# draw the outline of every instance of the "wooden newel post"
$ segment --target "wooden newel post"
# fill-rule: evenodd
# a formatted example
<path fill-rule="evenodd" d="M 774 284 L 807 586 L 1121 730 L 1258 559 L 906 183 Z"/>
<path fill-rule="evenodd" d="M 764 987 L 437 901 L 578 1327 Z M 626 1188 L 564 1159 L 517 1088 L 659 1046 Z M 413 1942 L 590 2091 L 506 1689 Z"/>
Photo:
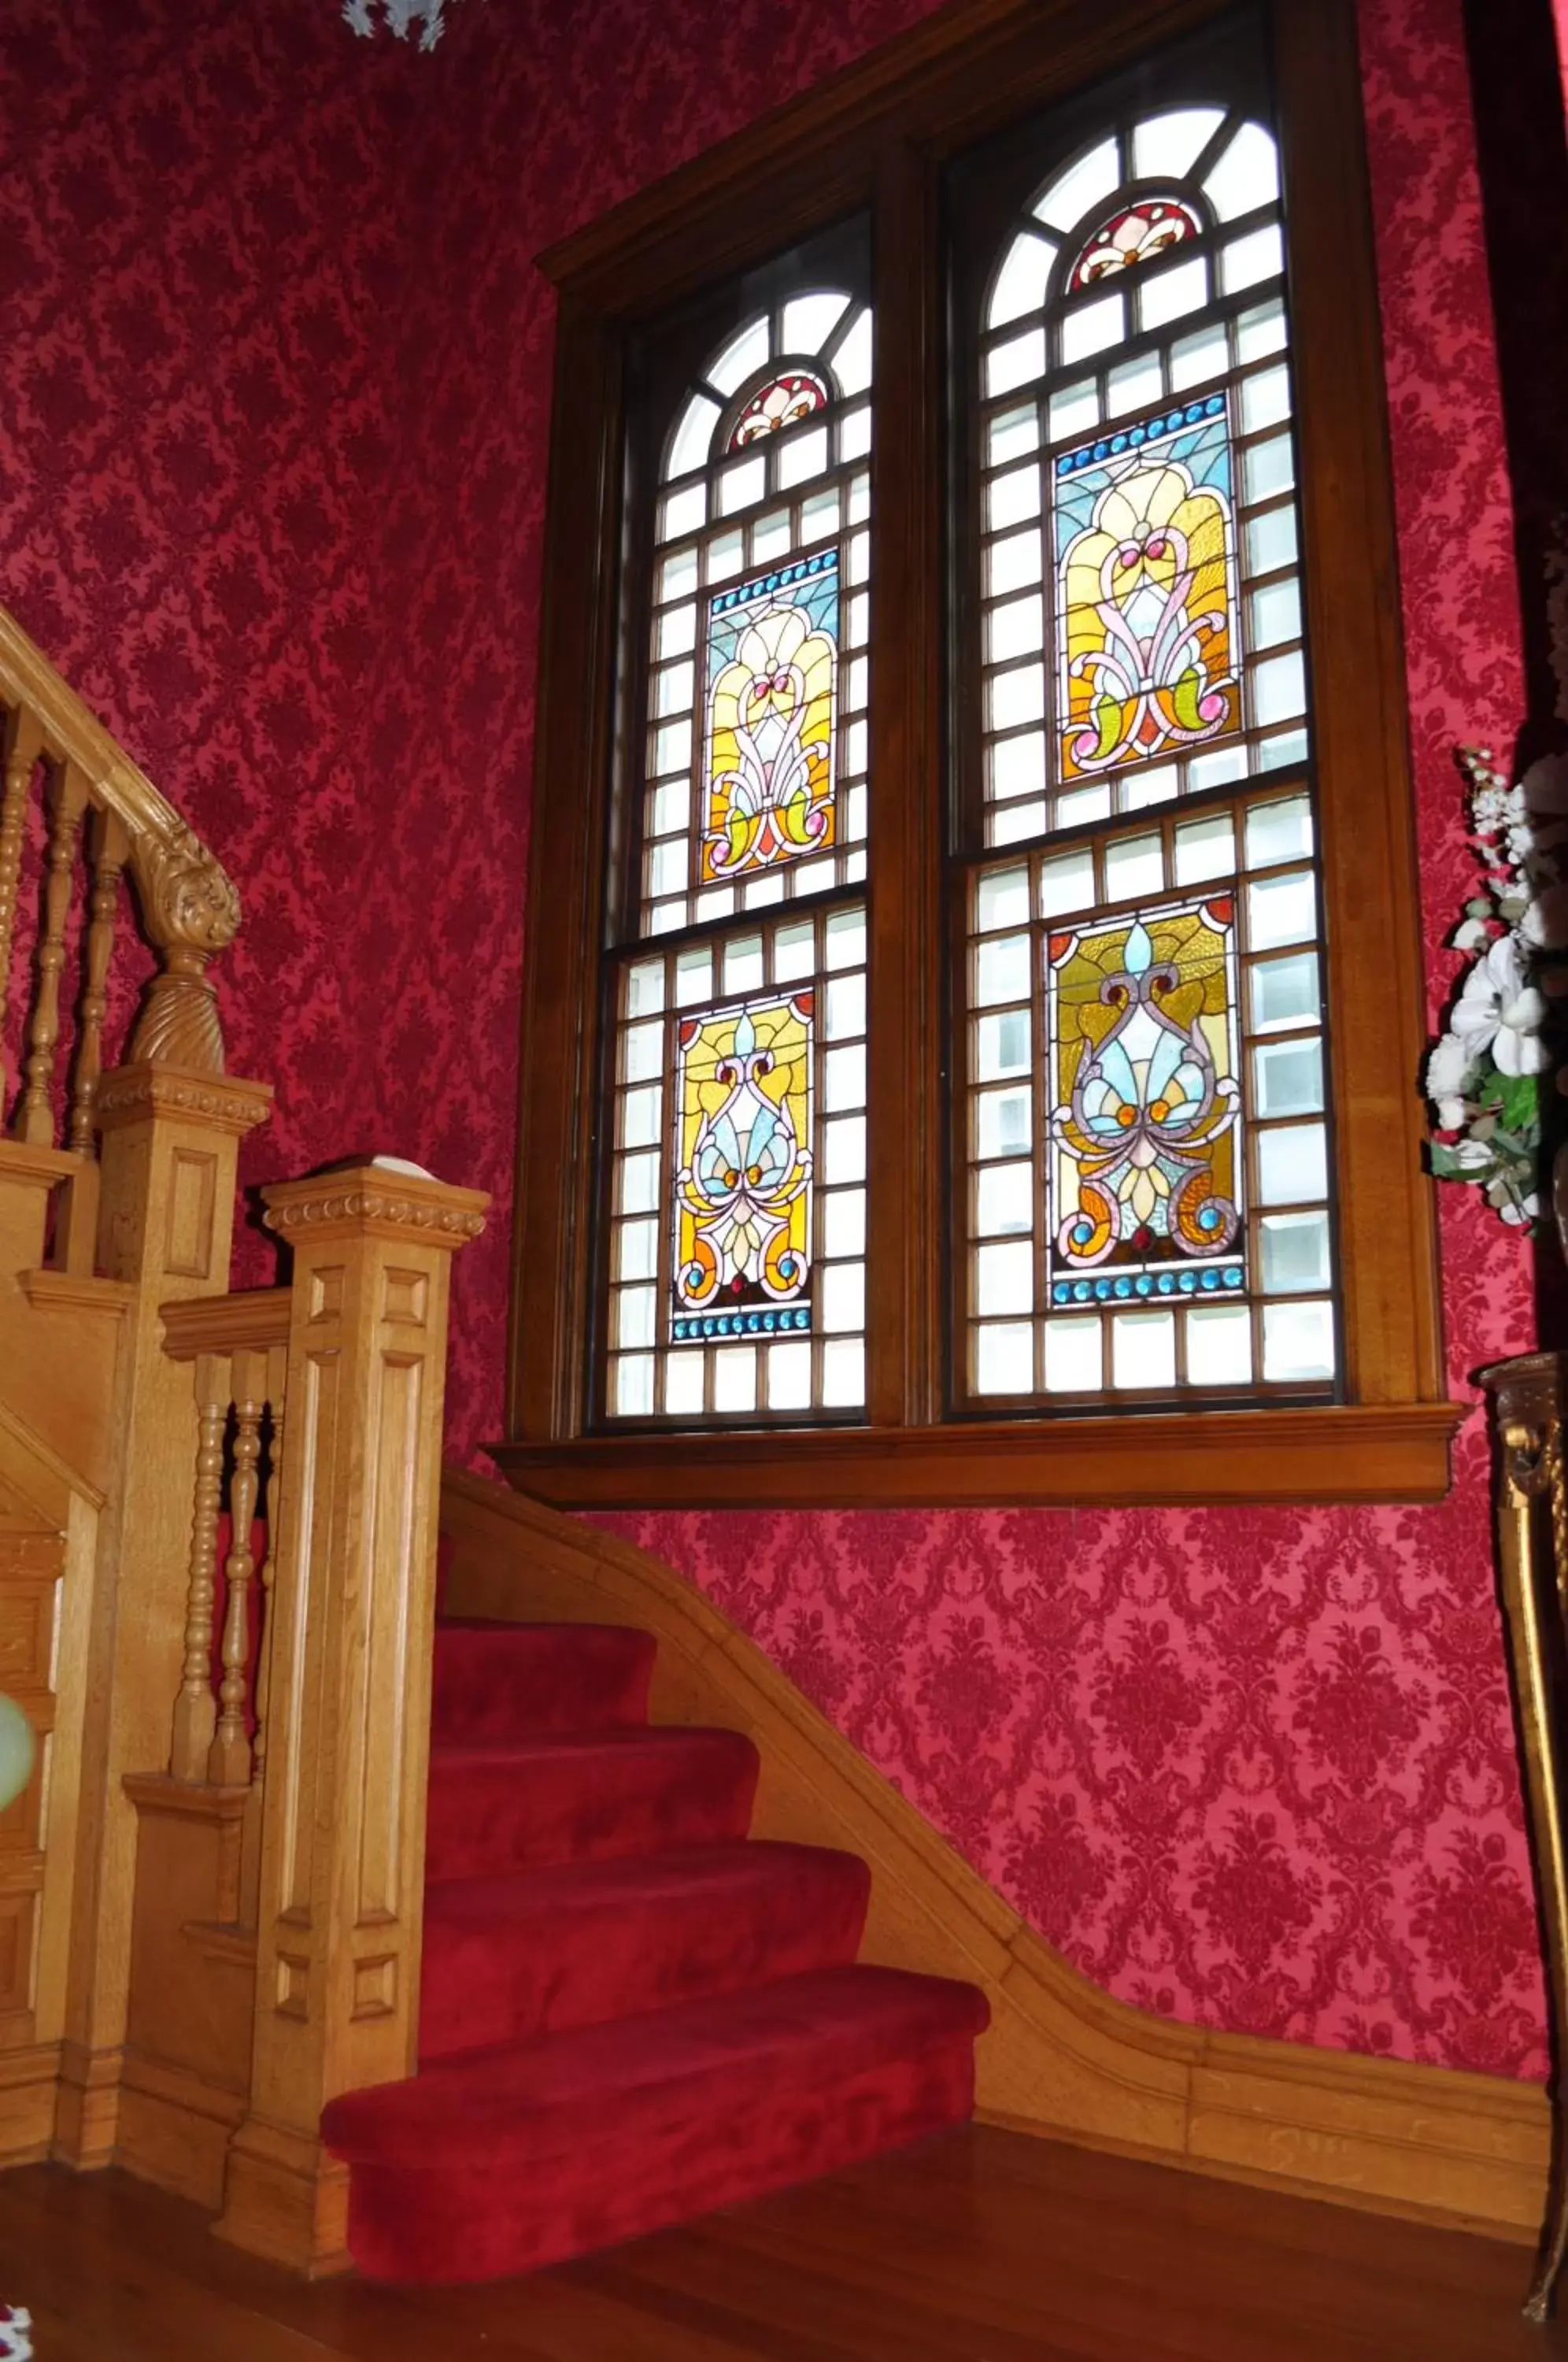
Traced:
<path fill-rule="evenodd" d="M 415 2068 L 436 1555 L 451 1253 L 481 1230 L 487 1197 L 373 1161 L 263 1191 L 269 1224 L 294 1252 L 286 1386 L 289 1412 L 271 1581 L 272 1637 L 258 1919 L 256 2020 L 249 2113 L 231 2142 L 220 2232 L 239 2246 L 312 2274 L 345 2267 L 347 2176 L 321 2149 L 320 2110 L 338 2092 L 407 2076 Z"/>
<path fill-rule="evenodd" d="M 1545 1928 L 1556 2056 L 1552 2155 L 1547 2213 L 1526 2315 L 1538 2323 L 1546 2320 L 1568 2248 L 1568 1855 L 1563 1839 L 1568 1802 L 1568 1756 L 1562 1722 L 1568 1657 L 1568 1480 L 1563 1420 L 1568 1354 L 1541 1352 L 1497 1363 L 1481 1374 L 1491 1402 L 1497 1444 L 1497 1535 L 1503 1600 L 1523 1749 L 1526 1789 L 1541 1915 Z"/>

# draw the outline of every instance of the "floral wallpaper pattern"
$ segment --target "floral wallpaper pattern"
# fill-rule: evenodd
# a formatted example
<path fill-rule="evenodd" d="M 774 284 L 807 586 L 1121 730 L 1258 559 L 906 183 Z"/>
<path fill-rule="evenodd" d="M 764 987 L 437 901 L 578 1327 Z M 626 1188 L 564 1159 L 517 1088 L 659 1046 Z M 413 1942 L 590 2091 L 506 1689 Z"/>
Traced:
<path fill-rule="evenodd" d="M 12 0 L 0 75 L 13 155 L 0 192 L 0 289 L 12 335 L 0 415 L 0 594 L 217 849 L 241 885 L 247 921 L 221 982 L 234 1069 L 278 1082 L 277 1115 L 246 1151 L 248 1181 L 379 1146 L 496 1192 L 491 1231 L 458 1261 L 449 1436 L 469 1458 L 500 1424 L 534 666 L 550 387 L 552 300 L 530 263 L 538 248 L 923 13 L 922 0 L 805 0 L 812 38 L 778 42 L 760 0 L 606 0 L 591 13 L 515 0 L 453 11 L 438 50 L 359 41 L 316 0 Z M 1121 1997 L 1201 2022 L 1513 2073 L 1542 2070 L 1542 2000 L 1488 1545 L 1485 1439 L 1475 1418 L 1461 1434 L 1452 1496 L 1432 1509 L 636 1516 L 617 1523 L 708 1589 L 1044 1934 Z M 1520 715 L 1519 631 L 1458 0 L 1361 0 L 1433 1002 L 1448 988 L 1441 933 L 1467 877 L 1454 742 L 1510 739 Z M 1532 1336 L 1520 1246 L 1457 1191 L 1441 1209 L 1452 1380 Z M 266 1276 L 270 1250 L 248 1234 L 243 1275 Z"/>

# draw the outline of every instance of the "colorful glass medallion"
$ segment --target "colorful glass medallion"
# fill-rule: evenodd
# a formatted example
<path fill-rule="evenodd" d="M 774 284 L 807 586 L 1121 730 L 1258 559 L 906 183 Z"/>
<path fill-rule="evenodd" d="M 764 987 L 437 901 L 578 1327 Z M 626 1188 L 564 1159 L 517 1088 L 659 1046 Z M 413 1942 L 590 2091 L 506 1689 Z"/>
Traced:
<path fill-rule="evenodd" d="M 806 991 L 731 1006 L 680 1020 L 679 1032 L 672 1341 L 677 1342 L 810 1331 L 814 997 Z"/>
<path fill-rule="evenodd" d="M 1117 272 L 1149 262 L 1182 242 L 1199 234 L 1201 226 L 1191 209 L 1173 199 L 1147 200 L 1121 207 L 1095 229 L 1081 249 L 1067 280 L 1068 292 L 1076 292 Z"/>
<path fill-rule="evenodd" d="M 1057 568 L 1062 772 L 1065 778 L 1092 776 L 1220 737 L 1239 728 L 1241 715 L 1231 448 L 1225 396 L 1215 393 L 1062 455 L 1055 465 L 1055 551 Z"/>
<path fill-rule="evenodd" d="M 1211 1297 L 1239 1291 L 1245 1281 L 1240 1240 L 1241 1159 L 1233 904 L 1224 898 L 1143 911 L 1050 937 L 1047 988 L 1050 1119 L 1046 1236 L 1053 1306 L 1163 1297 Z"/>
<path fill-rule="evenodd" d="M 825 382 L 812 371 L 793 370 L 779 375 L 760 389 L 745 406 L 730 437 L 729 449 L 738 450 L 771 433 L 777 432 L 828 407 L 830 397 Z"/>
<path fill-rule="evenodd" d="M 707 642 L 706 811 L 701 856 L 703 883 L 722 881 L 823 852 L 834 843 L 834 730 L 839 624 L 839 554 L 832 548 L 712 598 L 709 606 Z"/>

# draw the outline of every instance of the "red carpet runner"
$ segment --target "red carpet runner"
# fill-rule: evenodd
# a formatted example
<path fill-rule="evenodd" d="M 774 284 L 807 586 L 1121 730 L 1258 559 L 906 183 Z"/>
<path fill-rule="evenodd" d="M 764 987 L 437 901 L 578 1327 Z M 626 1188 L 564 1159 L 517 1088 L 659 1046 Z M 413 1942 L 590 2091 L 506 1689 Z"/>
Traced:
<path fill-rule="evenodd" d="M 438 1631 L 433 1717 L 420 2070 L 412 2081 L 342 2095 L 325 2111 L 324 2139 L 350 2166 L 349 2247 L 362 2270 L 382 2279 L 436 2283 L 515 2275 L 862 2159 L 968 2116 L 973 2102 L 973 2041 L 988 2021 L 984 1996 L 968 1985 L 855 1964 L 870 1885 L 866 1865 L 849 1854 L 746 1838 L 759 1762 L 750 1740 L 729 1731 L 648 1726 L 646 1709 L 656 1644 L 642 1632 L 602 1627 L 447 1625 Z"/>

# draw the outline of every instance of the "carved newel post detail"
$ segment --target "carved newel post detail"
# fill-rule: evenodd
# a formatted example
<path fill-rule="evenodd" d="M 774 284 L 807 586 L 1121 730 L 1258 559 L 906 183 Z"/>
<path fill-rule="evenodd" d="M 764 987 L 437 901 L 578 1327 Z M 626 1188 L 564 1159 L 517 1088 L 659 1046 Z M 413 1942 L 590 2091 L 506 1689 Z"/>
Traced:
<path fill-rule="evenodd" d="M 171 813 L 160 833 L 139 834 L 133 840 L 132 857 L 146 928 L 160 955 L 160 970 L 149 981 L 130 1048 L 130 1060 L 173 1065 L 191 1070 L 222 1074 L 225 1056 L 215 988 L 205 975 L 207 961 L 232 942 L 239 926 L 239 901 L 231 879 L 194 834 Z"/>
<path fill-rule="evenodd" d="M 1499 1363 L 1481 1374 L 1492 1403 L 1498 1448 L 1497 1517 L 1501 1580 L 1516 1697 L 1524 1746 L 1526 1785 L 1540 1898 L 1546 1933 L 1550 1987 L 1557 2050 L 1552 2156 L 1546 2223 L 1526 2316 L 1545 2321 L 1568 2248 L 1568 1859 L 1564 1850 L 1564 1748 L 1562 1717 L 1568 1611 L 1568 1474 L 1564 1462 L 1563 1406 L 1568 1354 L 1543 1352 Z"/>
<path fill-rule="evenodd" d="M 451 1254 L 481 1230 L 487 1197 L 373 1161 L 264 1191 L 268 1223 L 293 1250 L 286 1385 L 289 1429 L 273 1540 L 269 1715 L 258 1919 L 256 2023 L 249 2112 L 230 2144 L 221 2233 L 240 2246 L 313 2274 L 345 2267 L 347 2178 L 318 2140 L 321 2108 L 338 2092 L 407 2076 L 415 2066 L 436 1535 Z"/>

